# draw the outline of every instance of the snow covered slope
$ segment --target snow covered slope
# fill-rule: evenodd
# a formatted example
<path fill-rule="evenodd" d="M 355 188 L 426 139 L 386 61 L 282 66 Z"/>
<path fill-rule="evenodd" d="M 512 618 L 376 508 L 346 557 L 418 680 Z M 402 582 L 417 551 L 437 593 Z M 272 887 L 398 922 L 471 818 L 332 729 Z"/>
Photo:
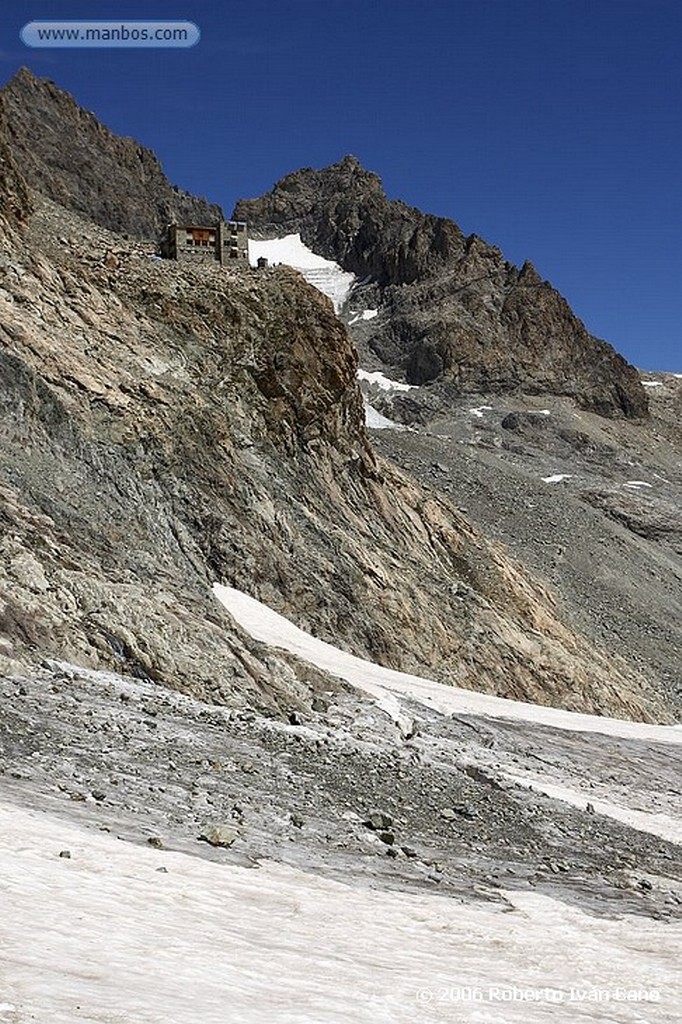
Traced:
<path fill-rule="evenodd" d="M 9 1024 L 326 1024 L 440 1024 L 448 1022 L 587 1024 L 672 1024 L 676 1019 L 676 935 L 675 928 L 637 916 L 601 919 L 534 892 L 505 892 L 503 904 L 471 904 L 435 896 L 354 887 L 269 861 L 251 869 L 119 841 L 112 835 L 90 831 L 50 813 L 29 811 L 0 802 L 0 869 L 3 885 L 0 925 L 0 1023 Z"/>
<path fill-rule="evenodd" d="M 291 234 L 281 238 L 264 241 L 249 239 L 249 259 L 252 266 L 256 266 L 259 258 L 266 258 L 270 265 L 284 264 L 299 270 L 307 281 L 332 300 L 336 313 L 340 311 L 348 296 L 355 279 L 354 275 L 345 271 L 336 263 L 316 254 L 304 245 L 299 234 Z"/>

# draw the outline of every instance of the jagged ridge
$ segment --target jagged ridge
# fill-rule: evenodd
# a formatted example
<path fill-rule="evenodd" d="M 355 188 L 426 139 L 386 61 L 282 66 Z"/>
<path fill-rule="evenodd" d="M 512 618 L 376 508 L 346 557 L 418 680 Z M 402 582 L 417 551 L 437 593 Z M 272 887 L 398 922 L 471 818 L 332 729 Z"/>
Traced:
<path fill-rule="evenodd" d="M 322 170 L 305 169 L 285 177 L 261 198 L 238 202 L 234 214 L 265 234 L 300 232 L 305 244 L 363 278 L 371 278 L 380 288 L 385 314 L 376 324 L 369 344 L 385 363 L 404 369 L 409 383 L 422 384 L 439 378 L 452 381 L 463 390 L 544 392 L 574 397 L 582 406 L 605 416 L 639 418 L 648 414 L 648 399 L 635 370 L 609 345 L 592 337 L 561 295 L 526 262 L 520 270 L 505 260 L 500 250 L 473 235 L 466 238 L 453 221 L 429 215 L 385 196 L 378 176 L 365 170 L 353 156 Z"/>

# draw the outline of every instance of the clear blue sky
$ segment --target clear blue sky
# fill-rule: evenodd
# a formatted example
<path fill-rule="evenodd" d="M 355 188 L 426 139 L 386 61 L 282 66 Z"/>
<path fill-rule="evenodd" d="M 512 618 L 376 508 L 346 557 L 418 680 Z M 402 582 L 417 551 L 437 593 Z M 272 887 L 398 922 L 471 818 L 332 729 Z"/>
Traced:
<path fill-rule="evenodd" d="M 0 11 L 0 78 L 4 81 L 23 63 L 70 91 L 114 131 L 133 136 L 157 152 L 172 182 L 221 203 L 229 214 L 236 198 L 258 195 L 284 174 L 303 166 L 324 166 L 351 152 L 383 178 L 388 195 L 455 220 L 466 233 L 475 232 L 500 247 L 517 264 L 528 258 L 567 298 L 589 328 L 643 368 L 682 370 L 682 115 L 682 3 L 678 0 L 395 0 L 116 0 L 85 3 L 56 0 L 5 0 Z M 188 18 L 200 27 L 203 40 L 192 50 L 28 50 L 18 39 L 19 28 L 30 19 L 59 18 Z"/>

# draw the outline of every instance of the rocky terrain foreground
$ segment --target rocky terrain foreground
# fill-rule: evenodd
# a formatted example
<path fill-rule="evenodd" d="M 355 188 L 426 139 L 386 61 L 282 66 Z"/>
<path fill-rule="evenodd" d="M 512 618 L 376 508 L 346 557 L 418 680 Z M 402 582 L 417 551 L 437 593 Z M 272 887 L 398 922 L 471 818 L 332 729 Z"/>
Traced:
<path fill-rule="evenodd" d="M 354 885 L 382 884 L 477 899 L 501 900 L 500 889 L 532 888 L 601 914 L 640 913 L 677 919 L 682 901 L 682 880 L 675 844 L 674 811 L 680 772 L 679 748 L 669 742 L 567 731 L 537 724 L 465 714 L 440 714 L 408 700 L 404 707 L 413 714 L 417 733 L 407 739 L 376 703 L 333 681 L 315 700 L 315 710 L 287 721 L 246 710 L 231 712 L 113 674 L 48 663 L 33 677 L 17 677 L 3 684 L 2 763 L 3 795 L 22 805 L 41 808 L 134 841 L 245 865 L 267 858 L 319 871 Z M 544 795 L 543 787 L 564 787 L 578 794 L 578 807 Z M 650 832 L 635 829 L 609 816 L 608 802 L 619 807 Z"/>
<path fill-rule="evenodd" d="M 562 298 L 528 265 L 514 269 L 496 249 L 447 222 L 387 199 L 377 178 L 351 158 L 323 171 L 300 171 L 236 210 L 263 240 L 291 233 L 356 279 L 339 310 L 295 268 L 192 267 L 159 259 L 157 233 L 169 217 L 209 218 L 221 212 L 170 187 L 152 153 L 112 135 L 56 86 L 23 70 L 0 93 L 0 873 L 5 882 L 0 920 L 0 1023 L 163 1022 L 524 1021 L 672 1022 L 675 1018 L 674 955 L 680 932 L 679 720 L 682 658 L 681 375 L 641 373 L 586 330 Z M 488 986 L 517 983 L 564 993 L 501 1005 Z M 462 984 L 487 993 L 475 1011 L 462 1003 Z M 615 997 L 625 982 L 657 997 Z"/>

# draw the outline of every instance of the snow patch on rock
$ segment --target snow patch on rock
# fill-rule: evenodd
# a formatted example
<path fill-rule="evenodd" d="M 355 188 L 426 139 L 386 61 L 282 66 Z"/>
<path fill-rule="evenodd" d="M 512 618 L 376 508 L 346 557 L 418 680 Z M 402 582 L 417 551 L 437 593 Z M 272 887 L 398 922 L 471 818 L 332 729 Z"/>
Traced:
<path fill-rule="evenodd" d="M 416 387 L 416 385 L 410 385 L 405 383 L 394 381 L 388 378 L 380 371 L 371 372 L 361 369 L 357 371 L 358 379 L 378 386 L 381 390 L 390 391 L 408 391 Z"/>
<path fill-rule="evenodd" d="M 365 415 L 365 423 L 368 428 L 373 429 L 382 429 L 405 430 L 405 426 L 397 423 L 384 416 L 380 413 L 372 406 L 366 402 L 364 403 Z"/>
<path fill-rule="evenodd" d="M 349 321 L 349 325 L 352 325 L 358 322 L 367 321 L 375 318 L 378 314 L 378 309 L 366 309 L 364 310 L 353 315 L 353 316 Z"/>
<path fill-rule="evenodd" d="M 345 303 L 355 280 L 355 275 L 345 271 L 336 263 L 316 254 L 302 242 L 300 234 L 296 233 L 279 238 L 264 241 L 249 239 L 249 260 L 252 266 L 256 266 L 258 259 L 265 258 L 271 266 L 284 264 L 300 271 L 307 281 L 333 301 L 335 310 L 338 314 Z"/>

